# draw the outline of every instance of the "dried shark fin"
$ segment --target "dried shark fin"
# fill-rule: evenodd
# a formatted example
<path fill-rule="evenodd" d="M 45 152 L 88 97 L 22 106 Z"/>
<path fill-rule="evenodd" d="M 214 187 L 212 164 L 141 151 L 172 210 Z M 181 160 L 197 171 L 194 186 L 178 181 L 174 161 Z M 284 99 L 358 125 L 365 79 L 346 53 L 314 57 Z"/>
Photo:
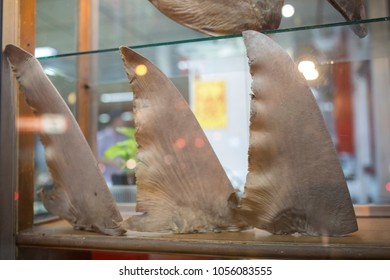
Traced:
<path fill-rule="evenodd" d="M 135 215 L 126 220 L 123 224 L 127 229 L 146 232 L 156 232 L 161 231 L 182 233 L 220 231 L 236 231 L 248 227 L 228 205 L 228 198 L 232 196 L 236 199 L 234 190 L 206 137 L 184 98 L 169 79 L 154 65 L 149 61 L 129 48 L 121 47 L 122 58 L 134 95 L 134 113 L 136 129 L 135 137 L 139 146 L 137 156 L 139 162 L 136 169 L 137 185 L 137 193 L 136 210 L 142 215 Z"/>
<path fill-rule="evenodd" d="M 47 210 L 65 219 L 72 224 L 74 228 L 97 232 L 112 235 L 122 235 L 125 231 L 120 225 L 122 218 L 100 171 L 96 160 L 78 125 L 68 107 L 56 89 L 47 77 L 37 59 L 23 50 L 13 45 L 8 45 L 5 50 L 13 71 L 29 105 L 36 116 L 41 117 L 47 114 L 54 114 L 62 116 L 66 120 L 67 128 L 63 134 L 51 134 L 44 131 L 40 131 L 40 138 L 45 148 L 45 156 L 48 167 L 53 179 L 55 186 L 50 192 L 41 191 L 40 196 Z"/>
<path fill-rule="evenodd" d="M 363 0 L 328 0 L 329 3 L 336 8 L 347 21 L 358 21 L 366 19 L 365 9 Z M 367 36 L 368 32 L 367 28 L 365 24 L 356 24 L 352 25 L 352 29 L 356 35 L 362 38 Z"/>
<path fill-rule="evenodd" d="M 247 50 L 253 82 L 252 88 L 249 160 L 249 169 L 244 194 L 236 209 L 248 224 L 275 234 L 286 234 L 297 233 L 313 235 L 342 236 L 358 230 L 353 207 L 344 177 L 332 142 L 317 104 L 305 80 L 287 53 L 267 36 L 254 31 L 245 31 L 243 35 Z"/>
<path fill-rule="evenodd" d="M 279 27 L 281 20 L 281 10 L 284 3 L 284 0 L 198 0 L 149 0 L 154 6 L 167 16 L 178 23 L 203 33 L 214 36 L 219 35 L 224 35 L 239 34 L 243 31 L 250 29 L 260 31 L 274 29 Z"/>

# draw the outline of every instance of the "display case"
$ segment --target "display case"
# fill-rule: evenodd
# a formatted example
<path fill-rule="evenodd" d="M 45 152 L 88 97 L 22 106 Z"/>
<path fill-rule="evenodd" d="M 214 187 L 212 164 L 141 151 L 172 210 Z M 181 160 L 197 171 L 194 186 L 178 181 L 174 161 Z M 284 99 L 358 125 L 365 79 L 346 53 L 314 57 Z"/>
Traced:
<path fill-rule="evenodd" d="M 28 127 L 32 114 L 30 109 L 23 100 L 3 54 L 2 60 L 1 125 L 1 245 L 8 250 L 2 254 L 2 258 L 87 258 L 101 256 L 98 252 L 140 253 L 158 257 L 164 254 L 177 255 L 188 258 L 205 257 L 211 258 L 356 259 L 390 259 L 390 145 L 390 110 L 390 51 L 389 0 L 365 1 L 367 19 L 347 22 L 327 1 L 293 0 L 284 3 L 290 5 L 290 14 L 285 14 L 278 29 L 263 31 L 285 49 L 297 65 L 308 61 L 312 67 L 302 71 L 316 99 L 337 152 L 353 203 L 359 227 L 357 232 L 344 237 L 314 237 L 290 235 L 273 235 L 257 230 L 233 233 L 171 234 L 128 232 L 125 236 L 113 237 L 73 229 L 66 222 L 48 214 L 36 195 L 38 189 L 51 187 L 52 182 L 44 158 L 44 150 L 35 132 Z M 99 143 L 100 137 L 113 118 L 120 117 L 122 126 L 134 127 L 132 90 L 124 70 L 118 47 L 125 44 L 149 59 L 169 77 L 184 96 L 196 116 L 234 188 L 239 192 L 243 192 L 248 169 L 248 161 L 251 79 L 246 51 L 241 34 L 211 37 L 175 23 L 157 10 L 149 1 L 139 0 L 80 0 L 62 1 L 56 0 L 12 1 L 2 0 L 2 49 L 8 43 L 17 44 L 36 55 L 44 70 L 75 116 L 90 146 L 101 163 L 109 187 L 123 215 L 129 215 L 135 211 L 136 182 L 116 179 L 108 173 L 109 165 L 104 159 L 104 152 L 110 145 Z M 221 110 L 198 111 L 204 101 L 200 87 L 210 87 L 214 83 L 222 84 L 218 91 L 219 100 L 210 107 L 220 106 Z M 365 23 L 369 34 L 363 38 L 356 37 L 352 28 Z M 137 255 L 120 255 L 131 258 Z"/>

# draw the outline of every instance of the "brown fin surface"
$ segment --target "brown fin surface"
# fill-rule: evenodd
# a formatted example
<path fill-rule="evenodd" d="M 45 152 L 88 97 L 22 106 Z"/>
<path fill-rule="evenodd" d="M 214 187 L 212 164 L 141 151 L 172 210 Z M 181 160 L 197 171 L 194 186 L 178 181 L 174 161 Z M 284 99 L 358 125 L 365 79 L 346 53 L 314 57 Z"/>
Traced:
<path fill-rule="evenodd" d="M 47 164 L 55 185 L 52 191 L 39 193 L 47 210 L 69 221 L 75 228 L 98 232 L 110 235 L 121 235 L 126 231 L 120 227 L 122 219 L 113 198 L 99 169 L 98 163 L 71 112 L 59 93 L 47 77 L 37 59 L 23 50 L 13 45 L 8 45 L 5 50 L 14 73 L 28 104 L 34 112 L 35 116 L 40 117 L 46 114 L 53 114 L 60 115 L 66 120 L 67 128 L 63 134 L 52 134 L 44 132 L 40 132 L 40 138 L 45 148 L 45 156 Z"/>
<path fill-rule="evenodd" d="M 149 61 L 129 48 L 121 47 L 122 58 L 134 95 L 134 113 L 136 129 L 135 137 L 139 146 L 137 156 L 139 162 L 136 169 L 137 189 L 136 210 L 142 214 L 133 216 L 124 222 L 124 226 L 131 230 L 150 232 L 157 231 L 163 231 L 183 233 L 215 231 L 236 231 L 247 226 L 228 205 L 228 197 L 235 196 L 235 192 L 209 142 L 184 98 L 169 79 L 154 65 Z"/>
<path fill-rule="evenodd" d="M 357 231 L 357 223 L 350 195 L 332 142 L 317 104 L 305 80 L 290 57 L 279 45 L 263 34 L 253 31 L 245 31 L 243 35 L 249 60 L 251 74 L 253 79 L 252 88 L 249 158 L 249 169 L 244 194 L 236 209 L 249 224 L 276 234 L 300 233 L 310 235 L 342 236 Z"/>
<path fill-rule="evenodd" d="M 358 21 L 366 19 L 365 9 L 363 0 L 328 0 L 329 3 L 337 9 L 344 18 L 348 21 Z M 365 24 L 356 24 L 351 26 L 352 30 L 361 38 L 367 36 L 368 32 L 367 28 Z"/>
<path fill-rule="evenodd" d="M 255 30 L 259 31 L 275 29 L 279 27 L 281 20 L 281 10 L 285 0 L 192 0 L 148 0 L 165 15 L 178 23 L 203 33 L 214 36 L 219 35 L 224 35 L 239 34 L 246 30 Z"/>

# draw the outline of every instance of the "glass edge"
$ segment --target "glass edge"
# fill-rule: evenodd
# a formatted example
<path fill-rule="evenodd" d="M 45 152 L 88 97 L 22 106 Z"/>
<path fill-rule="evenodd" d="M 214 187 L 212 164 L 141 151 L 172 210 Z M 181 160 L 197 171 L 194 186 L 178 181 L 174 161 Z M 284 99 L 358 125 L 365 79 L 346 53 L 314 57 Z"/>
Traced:
<path fill-rule="evenodd" d="M 380 18 L 367 19 L 358 21 L 350 21 L 333 23 L 325 24 L 311 25 L 307 26 L 286 28 L 280 29 L 268 30 L 261 33 L 268 34 L 275 34 L 308 30 L 317 29 L 321 29 L 333 27 L 346 26 L 350 26 L 358 24 L 365 24 L 390 21 L 390 17 L 382 17 Z M 127 47 L 134 49 L 138 49 L 155 47 L 181 44 L 194 43 L 206 41 L 210 41 L 235 38 L 242 37 L 242 34 L 234 34 L 236 35 L 231 35 L 210 37 L 180 40 L 147 44 L 135 45 L 128 45 Z M 43 60 L 56 58 L 60 58 L 83 55 L 98 54 L 119 51 L 120 46 L 115 48 L 111 48 L 94 50 L 78 52 L 72 52 L 36 58 L 39 60 Z"/>

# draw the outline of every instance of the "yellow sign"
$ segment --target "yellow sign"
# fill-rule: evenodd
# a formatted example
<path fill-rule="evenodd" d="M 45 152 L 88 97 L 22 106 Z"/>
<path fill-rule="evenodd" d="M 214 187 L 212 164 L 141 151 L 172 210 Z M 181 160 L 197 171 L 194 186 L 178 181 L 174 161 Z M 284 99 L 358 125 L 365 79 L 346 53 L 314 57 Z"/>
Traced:
<path fill-rule="evenodd" d="M 225 81 L 195 81 L 195 114 L 200 124 L 204 128 L 225 128 L 227 125 L 227 113 L 226 90 Z"/>

